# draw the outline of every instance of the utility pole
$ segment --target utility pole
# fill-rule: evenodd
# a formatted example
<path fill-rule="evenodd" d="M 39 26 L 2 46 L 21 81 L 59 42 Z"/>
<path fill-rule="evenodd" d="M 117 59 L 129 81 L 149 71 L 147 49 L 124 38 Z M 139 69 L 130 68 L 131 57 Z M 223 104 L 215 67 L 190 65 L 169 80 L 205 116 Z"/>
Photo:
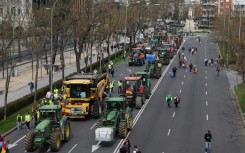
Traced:
<path fill-rule="evenodd" d="M 12 54 L 12 66 L 11 70 L 12 72 L 12 76 L 15 76 L 15 65 L 14 67 L 15 63 L 14 56 L 15 49 L 15 45 L 14 47 L 15 43 L 14 45 L 15 35 L 15 21 L 16 17 L 15 12 L 15 8 L 14 6 L 12 12 L 13 10 L 12 14 L 13 12 L 13 36 L 12 34 L 13 39 Z"/>

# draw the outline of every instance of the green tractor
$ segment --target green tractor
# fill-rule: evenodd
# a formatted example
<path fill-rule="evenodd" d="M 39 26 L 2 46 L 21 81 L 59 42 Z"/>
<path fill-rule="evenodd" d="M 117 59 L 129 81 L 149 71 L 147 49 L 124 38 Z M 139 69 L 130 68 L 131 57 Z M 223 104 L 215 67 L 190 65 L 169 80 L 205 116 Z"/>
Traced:
<path fill-rule="evenodd" d="M 158 60 L 155 60 L 155 55 L 147 54 L 146 59 L 147 62 L 148 60 L 148 66 L 147 64 L 145 72 L 148 72 L 150 76 L 150 77 L 154 77 L 158 79 L 161 77 L 162 73 L 162 61 Z"/>
<path fill-rule="evenodd" d="M 167 50 L 163 49 L 165 48 L 161 48 L 158 50 L 158 54 L 157 55 L 163 66 L 164 65 L 168 65 L 170 62 L 170 55 Z"/>
<path fill-rule="evenodd" d="M 60 150 L 61 146 L 61 142 L 62 140 L 66 141 L 70 141 L 71 129 L 69 119 L 67 116 L 63 116 L 62 113 L 61 106 L 59 105 L 45 105 L 39 108 L 40 116 L 38 125 L 35 128 L 35 132 L 30 133 L 26 134 L 25 141 L 25 149 L 29 152 L 33 151 L 37 148 L 42 148 L 46 145 L 49 144 L 50 146 L 50 150 L 56 152 Z"/>
<path fill-rule="evenodd" d="M 131 53 L 128 57 L 128 65 L 130 66 L 134 65 L 138 65 L 143 66 L 141 65 L 145 64 L 145 56 L 144 51 L 140 48 L 132 48 L 132 55 Z"/>
<path fill-rule="evenodd" d="M 137 76 L 141 76 L 141 80 L 144 87 L 145 98 L 148 99 L 149 99 L 149 98 L 151 94 L 151 83 L 150 76 L 148 72 L 136 72 L 135 75 Z"/>
<path fill-rule="evenodd" d="M 100 122 L 98 122 L 97 128 L 95 131 L 95 140 L 98 141 L 109 142 L 114 141 L 116 137 L 122 138 L 122 139 L 126 138 L 128 131 L 130 131 L 132 127 L 133 123 L 132 108 L 129 107 L 126 98 L 122 97 L 111 97 L 106 100 L 107 108 L 105 113 Z"/>
<path fill-rule="evenodd" d="M 130 76 L 128 77 L 124 77 L 123 81 L 123 85 L 120 94 L 120 96 L 126 97 L 128 102 L 129 102 L 130 106 L 135 106 L 135 108 L 140 109 L 143 105 L 145 102 L 145 95 L 143 91 L 141 93 L 140 88 L 142 84 L 143 86 L 142 77 L 143 76 Z M 144 89 L 144 86 L 143 87 Z"/>

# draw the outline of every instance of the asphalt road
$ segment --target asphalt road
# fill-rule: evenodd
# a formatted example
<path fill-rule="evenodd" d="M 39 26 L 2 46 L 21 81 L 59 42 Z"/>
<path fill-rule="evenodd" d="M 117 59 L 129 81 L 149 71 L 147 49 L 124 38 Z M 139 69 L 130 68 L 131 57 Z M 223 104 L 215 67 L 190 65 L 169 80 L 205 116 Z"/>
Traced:
<path fill-rule="evenodd" d="M 201 36 L 201 43 L 196 43 L 194 37 L 187 40 L 184 45 L 186 49 L 185 53 L 189 62 L 197 65 L 198 69 L 198 73 L 194 74 L 184 69 L 178 69 L 176 78 L 170 78 L 169 72 L 173 66 L 178 66 L 177 56 L 169 67 L 164 66 L 163 72 L 164 76 L 160 80 L 152 79 L 152 95 L 141 110 L 134 109 L 133 113 L 134 119 L 134 125 L 133 130 L 127 135 L 132 145 L 137 144 L 142 152 L 147 153 L 199 153 L 204 152 L 204 133 L 209 129 L 213 135 L 212 148 L 212 152 L 221 153 L 245 153 L 245 148 L 244 129 L 235 103 L 230 91 L 230 86 L 226 75 L 222 70 L 219 77 L 216 76 L 215 66 L 204 67 L 203 61 L 205 57 L 210 58 L 216 58 L 218 54 L 216 49 L 216 45 L 211 43 L 210 39 L 205 36 Z M 70 141 L 63 144 L 60 153 L 90 153 L 93 147 L 95 153 L 116 153 L 124 140 L 119 139 L 112 143 L 99 143 L 95 141 L 94 133 L 95 125 L 98 120 L 94 119 L 89 119 L 85 120 L 71 121 L 72 131 L 72 136 Z M 11 133 L 8 137 L 12 143 L 17 145 L 12 148 L 10 152 L 21 153 L 25 152 L 24 145 L 24 135 L 28 131 L 25 129 Z M 145 66 L 133 67 L 129 67 L 125 61 L 115 67 L 115 81 L 129 73 L 128 69 L 132 69 L 132 72 L 144 70 Z M 181 100 L 179 109 L 172 107 L 168 108 L 164 98 L 167 93 L 171 93 L 180 97 Z M 186 50 L 191 46 L 196 46 L 198 49 L 198 53 L 192 56 Z M 35 151 L 36 153 L 49 152 L 48 146 L 40 150 Z M 115 87 L 113 95 L 117 95 L 117 91 Z"/>

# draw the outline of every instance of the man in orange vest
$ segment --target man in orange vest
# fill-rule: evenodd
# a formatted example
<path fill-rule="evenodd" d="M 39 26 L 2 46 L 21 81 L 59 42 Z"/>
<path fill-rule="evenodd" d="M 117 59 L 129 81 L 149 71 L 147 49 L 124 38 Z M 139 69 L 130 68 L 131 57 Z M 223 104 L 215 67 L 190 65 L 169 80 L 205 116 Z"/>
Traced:
<path fill-rule="evenodd" d="M 144 91 L 144 86 L 141 84 L 139 88 L 140 93 L 142 93 L 143 95 Z"/>

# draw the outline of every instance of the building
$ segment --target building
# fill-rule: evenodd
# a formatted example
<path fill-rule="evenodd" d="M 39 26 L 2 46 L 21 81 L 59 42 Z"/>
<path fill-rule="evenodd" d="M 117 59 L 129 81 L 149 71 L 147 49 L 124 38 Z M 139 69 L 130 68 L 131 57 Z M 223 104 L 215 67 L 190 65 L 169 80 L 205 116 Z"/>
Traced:
<path fill-rule="evenodd" d="M 7 20 L 15 18 L 15 27 L 20 27 L 25 28 L 27 27 L 30 20 L 30 18 L 32 15 L 32 0 L 17 0 L 19 1 L 13 0 L 1 0 L 0 3 L 0 23 Z"/>
<path fill-rule="evenodd" d="M 241 10 L 241 14 L 243 16 L 245 16 L 245 0 L 233 0 L 232 4 L 233 4 L 232 8 L 234 13 L 237 14 L 241 15 L 238 13 L 240 13 Z"/>
<path fill-rule="evenodd" d="M 200 0 L 200 6 L 199 21 L 199 25 L 206 26 L 212 26 L 214 22 L 215 18 L 218 14 L 218 1 L 216 0 L 212 0 L 214 1 L 210 0 L 211 1 L 206 0 Z M 227 1 L 229 0 L 225 0 Z"/>

